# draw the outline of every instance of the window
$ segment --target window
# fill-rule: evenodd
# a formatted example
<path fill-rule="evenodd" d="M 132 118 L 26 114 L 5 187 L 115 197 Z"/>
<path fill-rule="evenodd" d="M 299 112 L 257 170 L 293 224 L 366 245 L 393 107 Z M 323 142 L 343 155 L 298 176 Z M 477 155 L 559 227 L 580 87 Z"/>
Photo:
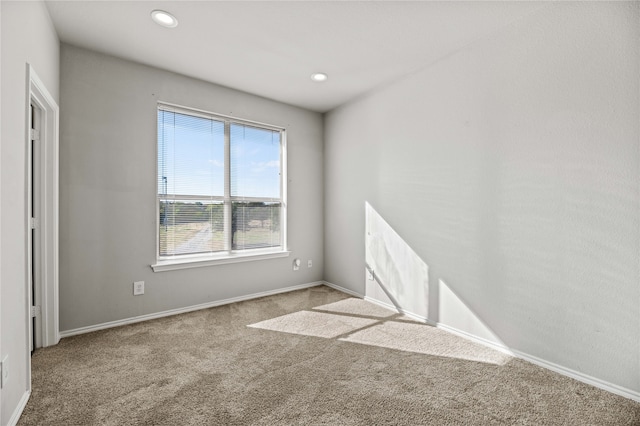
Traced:
<path fill-rule="evenodd" d="M 163 265 L 219 260 L 223 263 L 231 259 L 242 260 L 277 253 L 286 253 L 285 130 L 276 127 L 164 104 L 158 104 L 158 156 L 157 179 L 158 227 L 158 263 L 153 270 L 162 270 Z"/>

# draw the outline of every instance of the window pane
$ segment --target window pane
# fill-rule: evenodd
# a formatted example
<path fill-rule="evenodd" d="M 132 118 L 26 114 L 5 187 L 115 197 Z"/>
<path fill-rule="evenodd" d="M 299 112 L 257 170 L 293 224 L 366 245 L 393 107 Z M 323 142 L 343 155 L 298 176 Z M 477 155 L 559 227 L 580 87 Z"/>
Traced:
<path fill-rule="evenodd" d="M 282 203 L 282 131 L 263 128 L 258 125 L 244 125 L 216 115 L 158 104 L 158 171 L 157 175 L 159 212 L 158 225 L 159 257 L 212 253 L 262 248 L 282 248 L 284 232 L 280 222 L 285 208 Z"/>
<path fill-rule="evenodd" d="M 281 245 L 280 232 L 281 227 L 280 218 L 281 207 L 280 203 L 253 202 L 234 202 L 232 205 L 232 224 L 233 242 L 232 249 L 239 250 L 258 248 L 277 247 Z"/>
<path fill-rule="evenodd" d="M 220 121 L 162 110 L 158 110 L 158 194 L 170 194 L 208 196 L 224 196 L 224 123 Z"/>
<path fill-rule="evenodd" d="M 222 202 L 202 202 L 171 200 L 160 200 L 159 211 L 159 251 L 161 256 L 169 256 L 181 254 L 191 254 L 221 251 L 225 249 L 224 222 L 224 210 Z"/>
<path fill-rule="evenodd" d="M 263 129 L 232 123 L 230 127 L 231 181 L 231 196 L 274 198 L 280 198 L 280 132 L 267 129 Z"/>

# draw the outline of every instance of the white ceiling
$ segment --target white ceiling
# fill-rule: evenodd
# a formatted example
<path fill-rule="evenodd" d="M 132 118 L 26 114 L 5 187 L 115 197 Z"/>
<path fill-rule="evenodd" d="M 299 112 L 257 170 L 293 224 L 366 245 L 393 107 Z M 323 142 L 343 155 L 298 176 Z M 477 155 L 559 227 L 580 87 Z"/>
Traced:
<path fill-rule="evenodd" d="M 529 2 L 335 1 L 145 1 L 62 1 L 48 0 L 47 5 L 61 41 L 241 90 L 316 111 L 325 112 L 372 89 L 419 69 L 539 9 L 542 4 Z M 180 25 L 172 29 L 160 27 L 150 19 L 150 11 L 162 8 L 177 17 Z M 309 75 L 319 71 L 328 73 L 329 81 L 322 83 L 313 82 Z"/>

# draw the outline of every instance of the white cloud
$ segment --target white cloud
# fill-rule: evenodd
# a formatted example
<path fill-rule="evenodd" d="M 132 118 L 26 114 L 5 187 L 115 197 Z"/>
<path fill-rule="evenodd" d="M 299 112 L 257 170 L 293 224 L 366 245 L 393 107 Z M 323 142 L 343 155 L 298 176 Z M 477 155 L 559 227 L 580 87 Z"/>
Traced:
<path fill-rule="evenodd" d="M 258 173 L 263 171 L 269 168 L 279 168 L 280 166 L 280 161 L 278 160 L 271 160 L 273 161 L 263 162 L 252 162 L 251 164 L 252 166 L 251 171 L 255 173 Z"/>

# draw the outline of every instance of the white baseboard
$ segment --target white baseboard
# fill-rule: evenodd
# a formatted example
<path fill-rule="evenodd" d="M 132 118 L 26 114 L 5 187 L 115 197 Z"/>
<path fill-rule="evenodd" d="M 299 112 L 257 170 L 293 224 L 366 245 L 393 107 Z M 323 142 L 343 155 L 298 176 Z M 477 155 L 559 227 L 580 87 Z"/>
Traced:
<path fill-rule="evenodd" d="M 366 296 L 362 298 L 366 301 L 388 309 L 400 312 L 400 310 L 393 305 L 373 298 Z M 422 319 L 414 318 L 420 320 Z"/>
<path fill-rule="evenodd" d="M 319 281 L 299 285 L 217 301 L 145 315 L 59 332 L 62 338 L 149 320 L 223 305 L 302 289 L 323 285 L 327 286 L 339 291 L 401 313 L 411 318 L 437 327 L 443 330 L 499 351 L 516 357 L 563 375 L 635 401 L 640 402 L 640 393 L 562 366 L 505 346 L 441 323 L 437 323 L 422 316 L 397 308 L 392 305 L 362 295 L 356 292 L 326 281 Z M 30 392 L 26 392 L 23 396 L 8 424 L 12 426 L 16 424 L 29 398 Z"/>
<path fill-rule="evenodd" d="M 17 406 L 7 424 L 7 426 L 15 426 L 18 422 L 25 407 L 30 397 L 31 391 L 25 391 Z"/>
<path fill-rule="evenodd" d="M 323 284 L 334 289 L 339 291 L 361 299 L 364 297 L 363 295 L 358 293 L 354 291 L 337 285 L 323 280 Z"/>
<path fill-rule="evenodd" d="M 190 312 L 233 303 L 298 290 L 317 286 L 325 284 L 324 280 L 303 284 L 242 296 L 185 307 L 123 319 L 64 331 L 60 331 L 60 337 L 63 338 L 86 333 L 150 320 Z"/>
<path fill-rule="evenodd" d="M 365 296 L 363 300 L 394 310 L 398 311 L 409 317 L 435 326 L 440 329 L 501 352 L 524 360 L 563 375 L 623 397 L 640 402 L 640 392 L 634 391 L 565 367 L 508 347 L 503 344 L 494 342 L 461 330 L 455 328 L 442 323 L 437 323 L 422 316 L 405 311 L 387 303 Z"/>
<path fill-rule="evenodd" d="M 364 300 L 369 302 L 380 306 L 397 312 L 417 321 L 425 323 L 432 326 L 436 326 L 437 324 L 431 320 L 427 318 L 417 314 L 412 313 L 388 303 L 380 301 L 371 297 L 365 296 Z"/>
<path fill-rule="evenodd" d="M 591 376 L 537 357 L 511 348 L 503 344 L 493 342 L 458 329 L 454 328 L 438 322 L 437 327 L 446 331 L 499 351 L 532 363 L 560 374 L 615 394 L 640 402 L 640 393 Z"/>
<path fill-rule="evenodd" d="M 455 335 L 462 337 L 466 339 L 501 352 L 511 356 L 517 356 L 513 351 L 504 344 L 492 341 L 475 335 L 458 329 L 447 325 L 442 323 L 436 323 L 436 327 L 443 330 Z"/>
<path fill-rule="evenodd" d="M 461 337 L 492 348 L 501 352 L 514 356 L 513 352 L 511 351 L 505 346 L 471 334 L 454 328 L 441 323 L 438 323 L 423 316 L 409 312 L 401 308 L 398 308 L 391 304 L 366 296 L 365 295 L 364 300 L 369 302 L 398 312 L 410 318 L 438 328 Z"/>
<path fill-rule="evenodd" d="M 512 350 L 513 354 L 517 357 L 542 367 L 576 380 L 627 398 L 640 403 L 640 392 L 634 391 L 597 378 L 588 375 L 539 358 L 516 350 Z"/>

